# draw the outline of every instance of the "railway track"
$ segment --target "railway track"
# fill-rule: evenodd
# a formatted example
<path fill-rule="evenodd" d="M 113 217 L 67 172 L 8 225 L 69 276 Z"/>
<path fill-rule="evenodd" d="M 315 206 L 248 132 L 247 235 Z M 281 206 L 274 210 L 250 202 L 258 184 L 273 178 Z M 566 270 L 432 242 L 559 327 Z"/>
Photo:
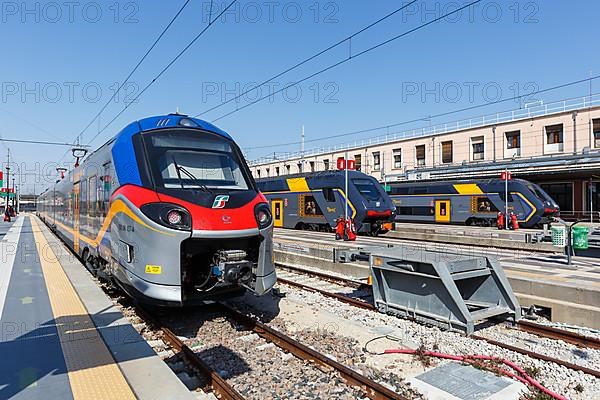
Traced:
<path fill-rule="evenodd" d="M 517 329 L 545 338 L 560 340 L 582 347 L 596 349 L 600 349 L 600 341 L 594 338 L 590 338 L 576 333 L 546 326 L 528 321 L 518 321 L 515 325 Z M 547 362 L 551 362 L 576 371 L 580 371 L 600 379 L 600 371 L 582 366 L 542 354 L 517 346 L 507 344 L 479 335 L 471 335 L 470 337 L 477 340 L 481 340 L 493 345 L 534 358 Z M 376 307 L 372 304 L 360 299 L 355 298 L 346 294 L 335 293 L 325 289 L 312 286 L 299 281 L 286 278 L 278 278 L 279 282 L 305 290 L 316 292 L 324 296 L 329 297 L 353 306 L 372 311 L 377 311 Z M 313 276 L 343 287 L 350 287 L 355 288 L 361 283 L 344 278 L 287 265 L 278 264 L 277 267 L 281 269 L 288 270 L 294 274 Z"/>
<path fill-rule="evenodd" d="M 405 400 L 406 398 L 382 385 L 366 377 L 346 366 L 303 344 L 285 334 L 230 307 L 223 304 L 215 304 L 213 310 L 223 315 L 237 325 L 242 326 L 283 350 L 292 354 L 296 357 L 318 367 L 324 371 L 336 371 L 346 385 L 360 389 L 366 397 L 375 400 L 391 399 L 396 400 Z M 137 307 L 139 316 L 162 332 L 163 340 L 175 350 L 191 365 L 201 374 L 200 378 L 206 379 L 213 392 L 221 399 L 241 400 L 246 399 L 214 369 L 204 362 L 201 357 L 197 354 L 164 323 L 147 310 Z"/>
<path fill-rule="evenodd" d="M 202 376 L 200 377 L 206 379 L 213 392 L 221 399 L 228 400 L 244 400 L 246 399 L 213 369 L 206 363 L 171 330 L 163 324 L 148 311 L 138 306 L 136 310 L 139 316 L 149 324 L 155 326 L 163 335 L 163 340 L 184 358 L 186 362 L 197 370 Z"/>

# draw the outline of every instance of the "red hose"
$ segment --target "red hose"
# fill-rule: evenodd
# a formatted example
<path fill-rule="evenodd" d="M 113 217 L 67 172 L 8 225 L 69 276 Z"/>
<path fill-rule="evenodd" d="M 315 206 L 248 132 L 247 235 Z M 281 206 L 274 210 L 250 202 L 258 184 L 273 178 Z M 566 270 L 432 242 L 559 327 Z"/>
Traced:
<path fill-rule="evenodd" d="M 420 355 L 463 362 L 470 362 L 474 360 L 493 361 L 500 362 L 516 371 L 520 376 L 510 371 L 504 369 L 498 368 L 497 372 L 501 373 L 511 378 L 533 387 L 557 400 L 568 400 L 567 398 L 548 389 L 543 386 L 537 381 L 528 375 L 524 369 L 509 360 L 493 356 L 481 355 L 472 355 L 464 356 L 428 351 L 421 352 L 413 349 L 389 349 L 384 351 L 384 354 L 397 354 Z"/>

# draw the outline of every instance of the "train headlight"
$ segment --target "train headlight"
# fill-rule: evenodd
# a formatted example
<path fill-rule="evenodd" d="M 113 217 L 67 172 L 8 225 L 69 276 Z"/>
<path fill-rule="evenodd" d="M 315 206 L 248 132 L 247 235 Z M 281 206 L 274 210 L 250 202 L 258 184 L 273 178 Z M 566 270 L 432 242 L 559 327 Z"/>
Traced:
<path fill-rule="evenodd" d="M 191 218 L 189 212 L 185 209 L 174 204 L 164 203 L 152 203 L 141 206 L 141 210 L 144 214 L 155 222 L 168 228 L 187 231 L 191 230 Z"/>
<path fill-rule="evenodd" d="M 264 229 L 268 227 L 272 224 L 272 216 L 268 204 L 264 203 L 259 203 L 255 208 L 255 214 L 256 220 L 260 229 Z"/>
<path fill-rule="evenodd" d="M 167 222 L 171 225 L 180 225 L 183 219 L 183 216 L 179 210 L 172 210 L 167 213 Z"/>

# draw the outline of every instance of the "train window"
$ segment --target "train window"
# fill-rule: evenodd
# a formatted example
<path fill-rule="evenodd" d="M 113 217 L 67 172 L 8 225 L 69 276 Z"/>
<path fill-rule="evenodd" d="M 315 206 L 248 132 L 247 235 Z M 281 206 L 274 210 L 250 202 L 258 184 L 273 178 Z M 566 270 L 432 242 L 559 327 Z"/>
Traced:
<path fill-rule="evenodd" d="M 412 194 L 416 195 L 421 194 L 428 194 L 428 190 L 427 187 L 421 186 L 419 187 L 413 187 L 412 190 Z"/>
<path fill-rule="evenodd" d="M 367 179 L 352 179 L 352 182 L 357 189 L 365 199 L 373 201 L 381 199 L 381 194 L 377 188 L 373 180 Z"/>
<path fill-rule="evenodd" d="M 321 210 L 313 195 L 301 195 L 299 201 L 300 199 L 300 207 L 303 216 L 319 216 L 323 215 Z"/>
<path fill-rule="evenodd" d="M 238 190 L 248 190 L 250 179 L 238 152 L 227 139 L 214 134 L 174 129 L 152 133 L 143 136 L 147 144 L 149 160 L 153 169 L 153 174 L 157 184 L 167 188 L 193 189 L 198 188 Z"/>
<path fill-rule="evenodd" d="M 430 216 L 434 215 L 434 207 L 428 206 L 403 206 L 397 208 L 399 215 L 416 216 Z"/>
<path fill-rule="evenodd" d="M 410 187 L 406 186 L 392 186 L 391 189 L 391 193 L 389 194 L 396 195 L 408 195 L 410 190 Z"/>
<path fill-rule="evenodd" d="M 334 192 L 335 191 L 331 188 L 326 188 L 322 189 L 324 197 L 325 198 L 327 202 L 335 202 L 336 200 Z"/>
<path fill-rule="evenodd" d="M 494 204 L 486 197 L 480 197 L 476 198 L 476 211 L 480 213 L 484 213 L 488 212 L 492 213 L 496 213 L 499 211 L 498 210 Z"/>

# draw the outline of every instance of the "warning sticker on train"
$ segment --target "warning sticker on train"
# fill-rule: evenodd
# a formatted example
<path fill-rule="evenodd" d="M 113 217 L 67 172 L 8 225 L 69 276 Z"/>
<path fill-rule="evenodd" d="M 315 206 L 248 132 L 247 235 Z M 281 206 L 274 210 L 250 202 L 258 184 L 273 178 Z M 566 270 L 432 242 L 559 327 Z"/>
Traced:
<path fill-rule="evenodd" d="M 220 195 L 216 196 L 212 206 L 213 210 L 214 209 L 224 208 L 229 199 L 229 195 Z"/>
<path fill-rule="evenodd" d="M 149 274 L 161 274 L 162 270 L 161 266 L 157 265 L 146 265 L 145 270 L 146 273 Z"/>

